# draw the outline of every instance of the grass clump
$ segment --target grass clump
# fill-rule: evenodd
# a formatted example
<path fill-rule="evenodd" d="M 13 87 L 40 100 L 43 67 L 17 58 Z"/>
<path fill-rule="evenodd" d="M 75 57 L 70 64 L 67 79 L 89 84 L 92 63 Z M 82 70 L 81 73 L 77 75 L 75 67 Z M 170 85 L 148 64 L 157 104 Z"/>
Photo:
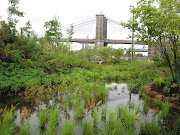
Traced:
<path fill-rule="evenodd" d="M 63 133 L 61 134 L 66 135 L 73 135 L 74 133 L 75 125 L 74 121 L 66 120 L 65 121 L 63 129 Z"/>
<path fill-rule="evenodd" d="M 162 104 L 162 113 L 163 117 L 167 117 L 169 112 L 170 106 L 169 102 L 167 101 L 163 103 Z"/>
<path fill-rule="evenodd" d="M 2 116 L 3 116 L 0 122 L 0 128 L 1 126 L 0 131 L 0 135 L 10 135 L 14 134 L 15 126 L 15 125 L 13 121 L 15 117 L 15 116 L 12 111 L 13 110 L 9 111 L 6 111 L 5 109 L 5 111 Z"/>
<path fill-rule="evenodd" d="M 84 119 L 82 123 L 83 129 L 83 135 L 94 135 L 94 131 L 93 126 L 92 127 L 90 123 L 86 118 L 85 121 Z"/>
<path fill-rule="evenodd" d="M 38 126 L 41 128 L 45 128 L 46 125 L 48 121 L 49 115 L 50 115 L 48 110 L 46 110 L 40 109 L 38 113 L 38 118 L 39 116 L 38 121 Z"/>
<path fill-rule="evenodd" d="M 29 118 L 26 122 L 22 123 L 21 122 L 20 129 L 20 134 L 23 135 L 29 135 L 30 133 L 30 129 L 31 123 L 30 125 Z"/>

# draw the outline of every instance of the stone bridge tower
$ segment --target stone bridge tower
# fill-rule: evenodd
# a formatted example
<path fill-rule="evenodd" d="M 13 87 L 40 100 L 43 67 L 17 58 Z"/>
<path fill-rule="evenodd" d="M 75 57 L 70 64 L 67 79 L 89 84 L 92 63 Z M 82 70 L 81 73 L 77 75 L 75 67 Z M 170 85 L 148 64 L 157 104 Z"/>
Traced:
<path fill-rule="evenodd" d="M 107 20 L 105 16 L 101 14 L 97 14 L 99 15 L 96 15 L 96 31 L 95 44 L 97 47 L 97 49 L 99 49 L 105 46 L 107 46 L 107 43 L 106 45 L 105 41 L 107 38 Z"/>

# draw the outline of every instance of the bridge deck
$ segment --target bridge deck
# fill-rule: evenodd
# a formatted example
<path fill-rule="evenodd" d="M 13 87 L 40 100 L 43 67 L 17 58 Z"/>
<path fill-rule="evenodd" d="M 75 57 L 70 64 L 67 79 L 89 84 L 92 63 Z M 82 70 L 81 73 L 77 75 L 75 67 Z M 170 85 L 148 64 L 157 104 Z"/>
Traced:
<path fill-rule="evenodd" d="M 132 40 L 120 40 L 110 39 L 106 39 L 104 42 L 108 44 L 132 44 Z M 95 39 L 86 39 L 74 38 L 70 41 L 72 42 L 85 43 L 94 43 L 98 41 Z M 60 41 L 63 41 L 61 42 L 66 41 L 69 39 L 67 38 L 61 38 Z M 142 43 L 134 41 L 134 44 L 138 44 L 143 45 Z"/>

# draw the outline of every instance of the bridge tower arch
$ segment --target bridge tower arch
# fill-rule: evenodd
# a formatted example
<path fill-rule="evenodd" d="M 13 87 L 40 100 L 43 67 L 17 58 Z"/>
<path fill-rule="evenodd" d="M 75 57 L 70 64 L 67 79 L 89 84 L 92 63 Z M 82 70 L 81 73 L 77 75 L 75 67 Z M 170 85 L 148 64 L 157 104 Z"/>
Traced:
<path fill-rule="evenodd" d="M 97 15 L 96 16 L 96 31 L 95 44 L 97 47 L 97 49 L 99 49 L 105 46 L 107 46 L 107 42 L 106 44 L 105 41 L 107 38 L 107 19 L 103 14 L 99 14 Z"/>

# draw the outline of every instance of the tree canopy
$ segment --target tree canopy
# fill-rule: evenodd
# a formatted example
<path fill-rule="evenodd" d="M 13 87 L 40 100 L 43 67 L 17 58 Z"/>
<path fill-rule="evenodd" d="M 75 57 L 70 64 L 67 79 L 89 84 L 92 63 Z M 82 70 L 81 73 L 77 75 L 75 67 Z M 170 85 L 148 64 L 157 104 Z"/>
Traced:
<path fill-rule="evenodd" d="M 131 18 L 127 23 L 121 23 L 123 26 L 135 31 L 135 35 L 137 39 L 145 43 L 143 44 L 153 45 L 155 49 L 158 49 L 163 57 L 167 60 L 169 68 L 170 68 L 173 80 L 173 82 L 177 82 L 178 75 L 178 71 L 180 66 L 180 45 L 179 41 L 180 31 L 180 4 L 179 0 L 140 0 L 137 5 L 137 7 L 133 8 L 132 12 L 134 15 L 134 19 Z"/>

